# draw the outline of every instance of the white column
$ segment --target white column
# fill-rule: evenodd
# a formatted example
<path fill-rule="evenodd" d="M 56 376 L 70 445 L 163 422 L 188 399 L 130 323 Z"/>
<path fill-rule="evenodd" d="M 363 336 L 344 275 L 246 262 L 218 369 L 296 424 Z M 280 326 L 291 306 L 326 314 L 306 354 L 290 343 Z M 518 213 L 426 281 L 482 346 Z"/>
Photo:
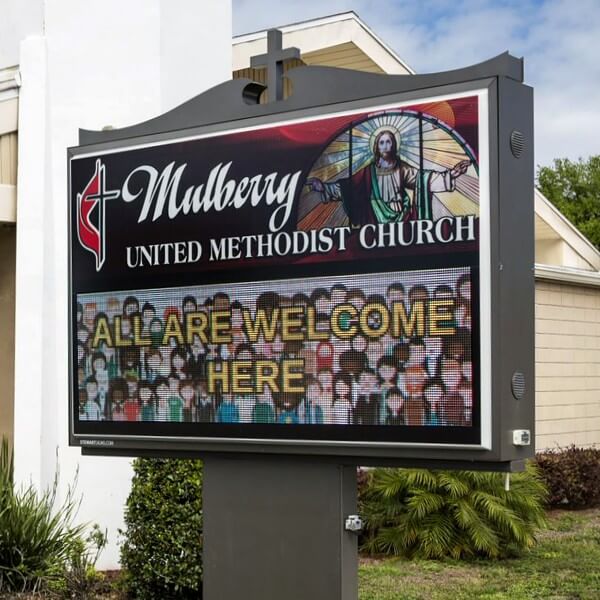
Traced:
<path fill-rule="evenodd" d="M 15 378 L 14 435 L 15 477 L 17 481 L 30 482 L 39 487 L 48 482 L 42 473 L 41 458 L 44 430 L 42 422 L 42 404 L 44 393 L 42 374 L 46 352 L 44 341 L 44 257 L 46 202 L 50 188 L 48 155 L 47 120 L 46 42 L 43 37 L 31 37 L 22 42 L 20 52 L 20 68 L 22 83 L 19 101 L 18 176 L 16 276 L 15 345 Z"/>
<path fill-rule="evenodd" d="M 59 500 L 63 498 L 78 471 L 78 492 L 83 498 L 78 519 L 108 528 L 109 544 L 100 561 L 100 568 L 115 568 L 118 564 L 117 530 L 123 527 L 123 506 L 130 489 L 131 468 L 129 459 L 82 457 L 79 449 L 68 447 L 68 276 L 67 148 L 78 144 L 78 128 L 99 129 L 106 125 L 119 127 L 142 122 L 231 76 L 231 0 L 140 0 L 89 2 L 78 0 L 47 0 L 45 7 L 45 38 L 24 43 L 21 58 L 23 79 L 19 150 L 20 154 L 18 200 L 16 391 L 15 398 L 15 455 L 18 479 L 43 487 L 53 480 L 57 456 L 60 466 Z"/>

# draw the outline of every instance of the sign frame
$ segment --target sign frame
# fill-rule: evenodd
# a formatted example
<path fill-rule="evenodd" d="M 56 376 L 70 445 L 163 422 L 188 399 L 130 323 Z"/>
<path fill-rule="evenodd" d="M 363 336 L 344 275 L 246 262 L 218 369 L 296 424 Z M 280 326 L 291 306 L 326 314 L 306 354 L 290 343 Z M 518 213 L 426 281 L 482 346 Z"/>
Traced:
<path fill-rule="evenodd" d="M 209 452 L 307 455 L 356 464 L 453 464 L 505 469 L 521 468 L 523 461 L 532 455 L 532 446 L 514 446 L 512 431 L 527 430 L 534 434 L 533 285 L 533 148 L 532 89 L 522 84 L 522 62 L 506 54 L 485 63 L 457 71 L 431 75 L 401 76 L 381 76 L 325 67 L 301 67 L 287 73 L 293 82 L 295 93 L 286 100 L 264 105 L 255 103 L 261 86 L 247 80 L 235 80 L 216 87 L 168 113 L 150 121 L 128 128 L 98 132 L 80 131 L 80 146 L 68 149 L 69 186 L 69 208 L 72 198 L 70 165 L 72 160 L 84 155 L 116 151 L 139 144 L 158 144 L 195 136 L 230 132 L 240 128 L 266 127 L 299 119 L 326 117 L 339 112 L 369 109 L 373 106 L 415 102 L 437 96 L 472 93 L 484 90 L 487 96 L 488 128 L 480 138 L 488 141 L 489 189 L 489 321 L 486 325 L 490 340 L 484 359 L 490 366 L 490 396 L 494 398 L 490 406 L 489 430 L 479 446 L 415 444 L 405 446 L 368 443 L 284 441 L 278 440 L 187 439 L 144 436 L 140 438 L 75 433 L 73 408 L 74 388 L 70 376 L 69 428 L 70 444 L 81 446 L 85 454 L 183 456 Z M 526 387 L 524 396 L 518 399 L 513 394 L 512 383 L 515 373 L 523 373 Z M 69 246 L 69 341 L 73 336 L 71 250 Z M 510 145 L 511 136 L 516 130 L 526 143 L 518 158 Z M 69 373 L 73 369 L 72 343 L 69 343 Z M 506 346 L 511 338 L 519 341 Z M 69 217 L 69 236 L 73 239 Z"/>

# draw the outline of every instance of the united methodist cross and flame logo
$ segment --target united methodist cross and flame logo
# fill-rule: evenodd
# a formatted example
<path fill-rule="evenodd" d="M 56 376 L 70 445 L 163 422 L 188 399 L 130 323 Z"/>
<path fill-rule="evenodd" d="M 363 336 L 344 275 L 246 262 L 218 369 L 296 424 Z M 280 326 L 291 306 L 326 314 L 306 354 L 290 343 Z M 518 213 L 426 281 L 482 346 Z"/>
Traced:
<path fill-rule="evenodd" d="M 77 194 L 77 228 L 79 241 L 83 248 L 94 254 L 96 261 L 96 271 L 100 270 L 105 262 L 106 252 L 106 201 L 117 198 L 120 192 L 116 190 L 107 190 L 105 181 L 106 175 L 105 165 L 98 159 L 95 166 L 95 172 L 81 193 Z"/>

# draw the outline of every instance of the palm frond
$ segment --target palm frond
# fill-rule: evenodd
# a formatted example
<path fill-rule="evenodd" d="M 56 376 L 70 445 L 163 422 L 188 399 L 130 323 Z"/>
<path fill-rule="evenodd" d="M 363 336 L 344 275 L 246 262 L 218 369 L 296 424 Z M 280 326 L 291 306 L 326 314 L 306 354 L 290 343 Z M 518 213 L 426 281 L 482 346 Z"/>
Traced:
<path fill-rule="evenodd" d="M 375 469 L 370 474 L 361 505 L 361 509 L 366 525 L 363 541 L 363 551 L 429 558 L 447 556 L 455 558 L 480 556 L 495 557 L 509 556 L 533 546 L 537 530 L 545 526 L 544 507 L 545 489 L 534 468 L 529 467 L 525 472 L 513 476 L 511 491 L 504 491 L 502 474 L 464 471 L 429 471 L 422 469 Z"/>

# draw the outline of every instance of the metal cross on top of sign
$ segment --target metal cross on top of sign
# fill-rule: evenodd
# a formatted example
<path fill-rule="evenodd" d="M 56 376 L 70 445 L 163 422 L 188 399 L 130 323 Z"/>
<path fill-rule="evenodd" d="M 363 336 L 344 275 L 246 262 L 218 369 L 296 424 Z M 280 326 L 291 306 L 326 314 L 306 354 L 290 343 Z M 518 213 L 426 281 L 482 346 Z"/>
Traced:
<path fill-rule="evenodd" d="M 267 71 L 268 98 L 269 102 L 278 101 L 283 100 L 283 65 L 284 61 L 296 58 L 300 59 L 300 49 L 293 47 L 282 50 L 282 32 L 276 29 L 268 30 L 267 37 L 267 53 L 260 55 L 251 58 L 251 68 L 259 68 L 266 67 Z"/>

